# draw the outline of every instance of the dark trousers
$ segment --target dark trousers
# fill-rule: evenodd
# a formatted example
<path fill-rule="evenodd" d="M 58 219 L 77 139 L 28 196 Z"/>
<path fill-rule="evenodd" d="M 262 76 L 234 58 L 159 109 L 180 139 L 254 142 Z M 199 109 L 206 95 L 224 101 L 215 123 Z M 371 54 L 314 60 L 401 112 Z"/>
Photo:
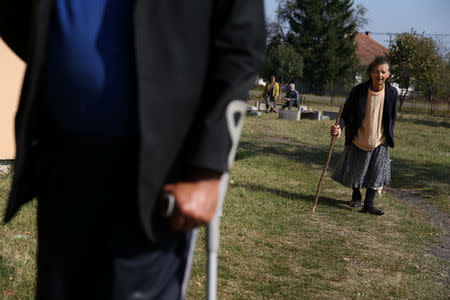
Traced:
<path fill-rule="evenodd" d="M 292 106 L 297 107 L 300 111 L 300 107 L 298 103 L 296 102 L 298 101 L 290 100 L 283 104 L 283 105 L 281 109 L 283 110 L 287 107 L 289 107 L 289 110 L 291 110 Z"/>
<path fill-rule="evenodd" d="M 168 239 L 156 244 L 146 238 L 139 223 L 136 192 L 137 188 L 137 142 L 132 139 L 110 138 L 69 138 L 44 141 L 39 145 L 36 167 L 38 179 L 38 273 L 36 299 L 48 300 L 79 299 L 182 299 L 182 286 L 185 276 L 189 250 L 192 244 L 191 234 L 175 233 Z"/>
<path fill-rule="evenodd" d="M 276 110 L 276 98 L 272 97 L 273 96 L 268 96 L 266 99 L 266 112 L 268 112 L 270 108 L 270 112 L 274 111 L 275 108 Z"/>

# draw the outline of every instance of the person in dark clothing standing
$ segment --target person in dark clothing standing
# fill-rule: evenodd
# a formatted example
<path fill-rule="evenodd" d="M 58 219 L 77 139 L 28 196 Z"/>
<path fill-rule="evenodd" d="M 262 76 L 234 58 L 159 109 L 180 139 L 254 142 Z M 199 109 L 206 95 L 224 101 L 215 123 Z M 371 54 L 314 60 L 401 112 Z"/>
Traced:
<path fill-rule="evenodd" d="M 294 106 L 298 108 L 299 111 L 300 109 L 300 94 L 295 88 L 295 84 L 291 83 L 289 86 L 289 91 L 286 93 L 285 98 L 286 102 L 283 105 L 281 109 L 284 110 L 288 106 L 290 111 L 293 105 Z"/>
<path fill-rule="evenodd" d="M 390 75 L 390 63 L 386 57 L 376 57 L 368 67 L 367 74 L 370 79 L 354 87 L 346 100 L 339 124 L 331 126 L 330 134 L 339 136 L 345 125 L 345 148 L 342 156 L 331 178 L 343 185 L 353 189 L 352 200 L 348 203 L 352 207 L 360 207 L 362 196 L 359 188 L 366 188 L 366 195 L 362 212 L 378 215 L 383 215 L 384 211 L 373 205 L 376 190 L 391 183 L 391 176 L 389 147 L 394 147 L 394 127 L 396 118 L 397 90 L 386 81 Z"/>
<path fill-rule="evenodd" d="M 225 113 L 241 99 L 245 99 L 254 77 L 264 60 L 265 43 L 263 2 L 255 0 L 226 0 L 183 2 L 176 0 L 136 1 L 104 0 L 41 0 L 27 4 L 11 0 L 2 0 L 0 4 L 0 36 L 27 65 L 16 121 L 16 158 L 11 192 L 4 218 L 5 222 L 11 220 L 23 204 L 38 196 L 38 268 L 36 299 L 183 299 L 195 240 L 195 228 L 208 223 L 216 212 L 219 182 L 223 172 L 228 172 L 228 157 L 232 143 Z M 173 215 L 168 219 L 161 215 L 159 199 L 163 191 L 175 195 L 176 205 Z M 166 92 L 172 90 L 170 104 L 166 100 Z M 189 78 L 197 78 L 193 86 Z"/>

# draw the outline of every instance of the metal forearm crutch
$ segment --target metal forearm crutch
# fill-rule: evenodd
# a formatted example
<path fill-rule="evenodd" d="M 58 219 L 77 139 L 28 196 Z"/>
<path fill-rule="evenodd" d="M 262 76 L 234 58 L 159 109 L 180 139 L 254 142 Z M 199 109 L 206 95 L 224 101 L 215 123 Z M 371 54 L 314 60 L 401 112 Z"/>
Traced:
<path fill-rule="evenodd" d="M 222 206 L 225 198 L 229 180 L 229 172 L 224 172 L 221 177 L 220 182 L 217 208 L 213 218 L 207 226 L 206 234 L 207 242 L 207 251 L 208 255 L 207 262 L 207 283 L 206 298 L 209 300 L 215 300 L 217 295 L 217 255 L 219 247 L 220 235 L 220 219 L 222 210 Z M 234 100 L 227 105 L 226 114 L 226 121 L 231 141 L 231 147 L 227 162 L 229 171 L 232 168 L 243 124 L 247 104 L 243 101 L 238 100 Z M 167 218 L 171 216 L 175 207 L 175 197 L 169 193 L 162 194 L 162 216 Z"/>
<path fill-rule="evenodd" d="M 214 216 L 212 220 L 208 225 L 206 230 L 207 236 L 207 251 L 208 255 L 207 268 L 207 293 L 206 298 L 209 300 L 215 300 L 217 295 L 217 255 L 219 247 L 220 235 L 220 219 L 222 211 L 222 206 L 225 198 L 229 180 L 229 172 L 225 172 L 221 177 L 219 191 L 219 202 Z M 244 101 L 234 100 L 227 106 L 226 113 L 226 121 L 232 144 L 228 159 L 228 171 L 232 168 L 242 128 L 247 105 Z"/>

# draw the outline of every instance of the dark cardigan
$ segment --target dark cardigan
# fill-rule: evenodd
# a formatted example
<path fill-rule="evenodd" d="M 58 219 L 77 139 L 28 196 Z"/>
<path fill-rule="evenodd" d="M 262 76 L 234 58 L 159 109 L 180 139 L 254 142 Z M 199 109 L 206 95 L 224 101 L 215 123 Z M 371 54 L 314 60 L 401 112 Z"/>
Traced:
<path fill-rule="evenodd" d="M 368 91 L 370 84 L 370 80 L 353 87 L 345 103 L 340 122 L 341 131 L 345 127 L 345 144 L 350 146 L 364 118 L 368 95 Z M 397 102 L 398 90 L 386 82 L 385 89 L 386 87 L 382 122 L 384 127 L 384 132 L 386 136 L 386 141 L 389 146 L 393 148 L 394 146 L 394 127 L 397 114 Z"/>

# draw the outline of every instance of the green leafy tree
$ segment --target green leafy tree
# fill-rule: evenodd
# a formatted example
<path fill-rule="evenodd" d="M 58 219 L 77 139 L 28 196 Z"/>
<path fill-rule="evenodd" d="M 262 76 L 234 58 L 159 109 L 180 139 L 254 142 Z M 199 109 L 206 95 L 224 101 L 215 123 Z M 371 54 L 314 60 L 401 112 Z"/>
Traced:
<path fill-rule="evenodd" d="M 434 97 L 437 93 L 438 84 L 437 86 L 438 75 L 439 59 L 436 47 L 434 41 L 430 38 L 422 36 L 418 39 L 417 63 L 415 72 L 413 76 L 413 82 L 415 87 L 423 93 L 428 100 L 430 105 L 430 115 L 433 111 L 433 103 Z"/>
<path fill-rule="evenodd" d="M 286 42 L 286 38 L 285 34 L 283 30 L 283 26 L 280 20 L 275 20 L 273 21 L 269 19 L 266 19 L 266 43 L 268 47 L 275 46 Z"/>
<path fill-rule="evenodd" d="M 399 111 L 401 111 L 407 94 L 412 86 L 412 79 L 416 65 L 415 54 L 417 50 L 416 46 L 417 42 L 417 34 L 413 31 L 410 33 L 403 33 L 397 34 L 394 42 L 390 44 L 388 57 L 390 60 L 393 67 L 392 72 L 392 80 L 398 84 L 403 90 L 399 97 L 400 103 Z"/>
<path fill-rule="evenodd" d="M 400 110 L 402 106 L 407 92 L 411 85 L 417 90 L 422 92 L 429 102 L 430 106 L 430 113 L 432 113 L 432 107 L 433 97 L 438 93 L 438 70 L 440 62 L 436 45 L 432 38 L 427 37 L 423 34 L 418 34 L 413 30 L 409 33 L 402 33 L 397 35 L 395 40 L 390 46 L 389 57 L 393 66 L 392 74 L 393 76 L 393 81 L 398 83 L 400 87 L 406 89 L 400 98 Z"/>
<path fill-rule="evenodd" d="M 304 57 L 304 74 L 303 78 L 309 85 L 312 91 L 320 94 L 331 90 L 338 85 L 342 85 L 343 80 L 354 82 L 358 60 L 355 52 L 354 35 L 357 24 L 353 7 L 353 1 L 349 0 L 284 0 L 279 15 L 290 25 L 290 32 L 287 37 L 287 41 Z"/>
<path fill-rule="evenodd" d="M 448 101 L 450 100 L 450 52 L 448 52 L 447 55 L 439 60 L 438 73 L 438 79 L 437 83 L 438 87 L 437 90 L 438 90 L 437 94 L 439 98 L 444 99 Z"/>
<path fill-rule="evenodd" d="M 266 63 L 262 73 L 262 77 L 267 80 L 269 80 L 271 75 L 274 75 L 277 79 L 277 81 L 283 85 L 292 82 L 297 78 L 301 77 L 303 73 L 303 59 L 295 50 L 290 44 L 282 43 L 276 46 L 269 47 L 266 58 Z"/>
<path fill-rule="evenodd" d="M 438 90 L 439 67 L 441 60 L 439 57 L 436 45 L 432 38 L 427 37 L 423 34 L 418 34 L 413 30 L 410 32 L 397 34 L 395 40 L 389 47 L 389 57 L 393 66 L 392 73 L 392 77 L 394 82 L 398 83 L 400 87 L 405 89 L 402 95 L 400 95 L 400 111 L 402 107 L 407 93 L 410 87 L 414 86 L 415 90 L 422 92 L 427 99 L 430 105 L 430 113 L 432 113 L 432 107 L 433 98 L 437 95 Z"/>

